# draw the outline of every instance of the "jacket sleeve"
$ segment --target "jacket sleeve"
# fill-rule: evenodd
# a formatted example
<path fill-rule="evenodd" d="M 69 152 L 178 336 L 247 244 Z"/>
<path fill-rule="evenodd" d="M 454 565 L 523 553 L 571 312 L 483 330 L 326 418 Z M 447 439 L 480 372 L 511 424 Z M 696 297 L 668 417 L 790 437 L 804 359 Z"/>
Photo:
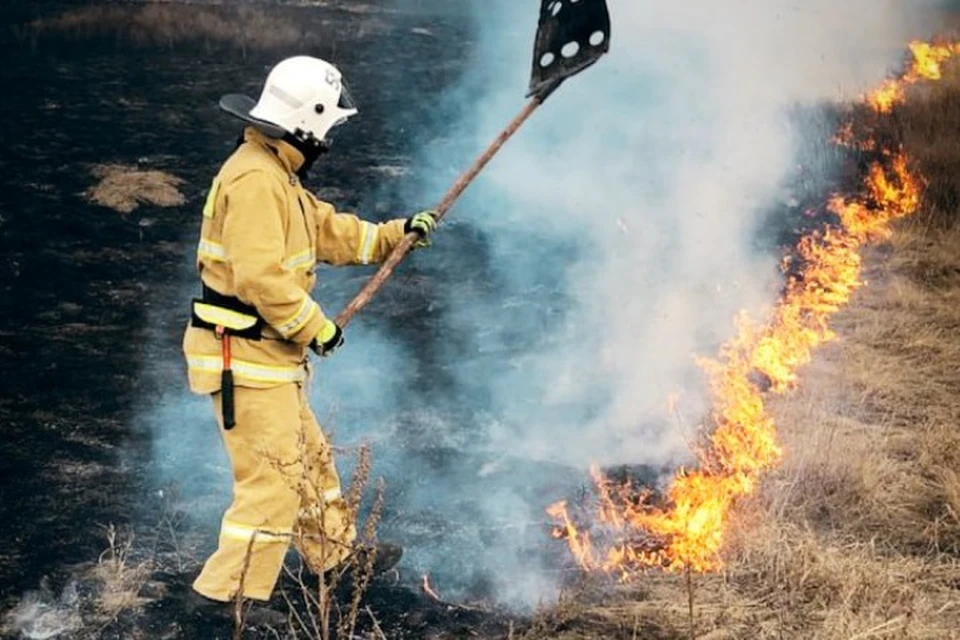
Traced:
<path fill-rule="evenodd" d="M 286 339 L 304 345 L 309 344 L 317 335 L 326 320 L 319 306 L 297 282 L 294 273 L 284 266 L 285 238 L 282 214 L 286 206 L 284 191 L 274 178 L 262 172 L 254 171 L 242 176 L 229 185 L 224 185 L 226 210 L 222 235 L 225 254 L 232 271 L 236 294 L 244 303 L 254 306 L 263 318 Z"/>
<path fill-rule="evenodd" d="M 334 265 L 363 265 L 382 262 L 405 235 L 403 231 L 405 220 L 399 219 L 379 224 L 364 221 L 355 215 L 346 213 L 337 213 L 332 205 L 310 197 L 310 204 L 315 207 L 317 224 L 317 256 L 320 261 Z"/>

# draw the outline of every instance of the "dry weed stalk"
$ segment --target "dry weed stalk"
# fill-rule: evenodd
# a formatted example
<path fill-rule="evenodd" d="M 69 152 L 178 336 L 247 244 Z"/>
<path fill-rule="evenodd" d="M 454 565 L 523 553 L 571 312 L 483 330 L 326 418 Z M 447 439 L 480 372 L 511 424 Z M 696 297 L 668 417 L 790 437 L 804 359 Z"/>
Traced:
<path fill-rule="evenodd" d="M 362 540 L 372 551 L 364 555 L 362 563 L 354 559 L 354 575 L 351 586 L 352 591 L 349 609 L 346 616 L 341 616 L 338 628 L 338 638 L 352 637 L 357 624 L 362 596 L 366 591 L 373 576 L 374 565 L 376 558 L 376 530 L 381 518 L 384 499 L 385 485 L 383 480 L 379 478 L 375 492 L 373 504 L 362 529 Z M 369 471 L 369 450 L 365 449 L 361 453 L 367 457 L 366 465 Z M 351 507 L 351 512 L 356 513 L 359 509 L 360 502 L 359 498 L 355 507 Z"/>
<path fill-rule="evenodd" d="M 299 553 L 299 562 L 294 566 L 284 565 L 282 575 L 294 585 L 292 594 L 281 586 L 280 592 L 289 612 L 289 630 L 297 637 L 305 636 L 317 640 L 353 637 L 358 623 L 362 600 L 373 576 L 375 553 L 358 554 L 351 549 L 345 561 L 334 569 L 325 570 L 326 558 L 343 554 L 344 549 L 333 549 L 328 545 L 341 544 L 325 537 L 327 504 L 323 497 L 326 489 L 317 483 L 323 475 L 320 471 L 326 460 L 309 455 L 305 431 L 299 434 L 297 459 L 285 461 L 266 449 L 261 452 L 267 462 L 286 476 L 290 486 L 298 495 L 301 506 L 292 540 Z M 348 522 L 358 522 L 372 467 L 370 448 L 362 445 L 357 451 L 357 462 L 348 487 L 343 493 Z M 383 507 L 384 484 L 381 478 L 377 484 L 371 507 L 360 529 L 360 544 L 369 549 L 375 548 L 376 533 Z M 237 598 L 235 638 L 239 640 L 244 629 L 242 599 Z M 248 568 L 250 552 L 248 547 L 247 561 L 242 572 L 240 591 Z M 372 612 L 367 610 L 375 628 L 382 634 Z M 345 607 L 341 605 L 340 596 L 349 596 Z"/>
<path fill-rule="evenodd" d="M 107 618 L 107 624 L 115 619 L 121 612 L 136 608 L 148 601 L 139 595 L 153 568 L 153 562 L 149 560 L 139 560 L 134 558 L 134 536 L 132 532 L 122 532 L 112 523 L 104 527 L 108 547 L 99 556 L 93 575 L 99 581 L 101 586 L 96 603 L 97 611 Z"/>
<path fill-rule="evenodd" d="M 168 539 L 169 546 L 173 552 L 172 560 L 175 564 L 178 573 L 183 573 L 186 568 L 184 561 L 184 551 L 181 546 L 178 532 L 188 514 L 181 505 L 178 486 L 174 485 L 159 491 L 158 495 L 161 501 L 161 507 L 159 519 L 154 531 L 153 542 L 149 555 L 155 560 L 155 564 L 162 564 L 161 557 L 164 538 Z"/>
<path fill-rule="evenodd" d="M 238 591 L 234 599 L 234 627 L 233 640 L 242 640 L 243 636 L 243 631 L 245 626 L 246 612 L 245 608 L 246 600 L 243 595 L 244 591 L 245 582 L 249 569 L 252 552 L 257 536 L 257 531 L 250 537 L 244 557 L 244 562 L 241 570 Z"/>

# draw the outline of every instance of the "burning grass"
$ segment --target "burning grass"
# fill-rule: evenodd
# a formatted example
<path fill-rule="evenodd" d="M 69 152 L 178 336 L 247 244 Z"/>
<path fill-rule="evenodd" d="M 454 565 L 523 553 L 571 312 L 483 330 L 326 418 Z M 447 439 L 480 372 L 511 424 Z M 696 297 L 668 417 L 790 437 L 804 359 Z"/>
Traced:
<path fill-rule="evenodd" d="M 960 384 L 955 373 L 960 367 L 960 272 L 954 247 L 960 246 L 960 231 L 929 231 L 921 221 L 897 232 L 888 248 L 867 256 L 870 283 L 833 322 L 840 339 L 820 350 L 814 362 L 801 373 L 794 393 L 771 400 L 766 407 L 777 424 L 784 454 L 782 464 L 768 476 L 756 494 L 740 501 L 727 531 L 724 568 L 714 573 L 688 576 L 649 572 L 627 585 L 600 587 L 596 581 L 519 637 L 527 640 L 587 638 L 815 639 L 860 638 L 960 638 L 960 428 Z M 951 273 L 932 284 L 927 273 Z"/>
<path fill-rule="evenodd" d="M 112 164 L 96 165 L 92 170 L 93 176 L 99 179 L 99 183 L 89 188 L 84 195 L 91 202 L 114 210 L 123 214 L 131 213 L 144 203 L 162 207 L 175 207 L 185 204 L 185 198 L 178 188 L 184 181 L 168 173 L 156 170 L 143 170 L 132 166 Z"/>
<path fill-rule="evenodd" d="M 650 493 L 631 486 L 615 486 L 596 471 L 597 504 L 585 527 L 573 521 L 564 502 L 547 510 L 557 522 L 556 536 L 565 538 L 577 562 L 585 569 L 617 573 L 627 581 L 646 568 L 703 572 L 720 568 L 722 550 L 735 502 L 754 493 L 762 476 L 780 463 L 781 454 L 775 421 L 766 408 L 767 392 L 782 394 L 795 389 L 800 369 L 811 361 L 813 350 L 837 338 L 830 326 L 832 318 L 849 303 L 854 292 L 862 286 L 862 254 L 868 246 L 891 239 L 893 223 L 918 212 L 924 184 L 894 135 L 882 131 L 886 114 L 904 98 L 907 89 L 922 79 L 941 80 L 944 66 L 960 47 L 911 43 L 912 58 L 901 75 L 885 84 L 898 89 L 897 100 L 877 101 L 884 88 L 865 97 L 864 122 L 849 121 L 835 140 L 855 150 L 859 162 L 866 167 L 862 183 L 830 197 L 821 212 L 822 226 L 804 236 L 782 263 L 787 282 L 769 317 L 759 322 L 745 315 L 738 318 L 736 335 L 721 348 L 720 358 L 699 360 L 710 381 L 711 416 L 704 426 L 695 469 L 679 471 L 667 489 L 664 506 L 650 502 Z M 871 145 L 852 144 L 850 139 L 876 141 Z"/>
<path fill-rule="evenodd" d="M 560 528 L 581 564 L 633 580 L 604 594 L 599 605 L 584 608 L 584 600 L 598 601 L 596 585 L 579 596 L 578 612 L 553 611 L 523 638 L 960 638 L 960 385 L 956 373 L 960 364 L 960 264 L 959 259 L 960 75 L 934 48 L 912 45 L 916 65 L 908 68 L 893 101 L 877 103 L 875 94 L 850 113 L 853 120 L 837 139 L 852 150 L 851 158 L 865 168 L 865 183 L 857 194 L 834 198 L 827 207 L 829 229 L 806 239 L 788 265 L 785 295 L 767 325 L 745 325 L 717 363 L 708 363 L 708 372 L 723 391 L 715 405 L 719 418 L 698 470 L 678 476 L 662 508 L 628 500 L 601 481 L 598 516 L 607 528 L 630 526 L 649 535 L 620 537 L 620 543 L 599 556 L 589 528 Z M 765 461 L 753 428 L 776 425 L 776 465 L 715 464 L 739 460 L 728 454 L 739 451 L 751 464 Z M 721 490 L 698 501 L 699 483 L 739 478 L 751 484 L 733 496 Z M 741 425 L 733 441 L 716 437 L 729 423 L 731 396 Z M 688 506 L 709 505 L 716 519 L 698 519 Z M 642 569 L 645 565 L 686 570 L 679 575 Z M 791 301 L 804 302 L 793 314 Z M 684 527 L 663 528 L 676 520 Z"/>

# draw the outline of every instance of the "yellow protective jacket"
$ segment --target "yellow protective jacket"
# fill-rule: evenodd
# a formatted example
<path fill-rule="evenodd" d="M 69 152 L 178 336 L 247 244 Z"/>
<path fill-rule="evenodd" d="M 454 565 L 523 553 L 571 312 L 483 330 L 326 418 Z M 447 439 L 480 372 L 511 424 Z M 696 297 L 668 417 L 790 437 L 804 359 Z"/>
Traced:
<path fill-rule="evenodd" d="M 403 219 L 375 225 L 350 214 L 342 214 L 303 188 L 295 172 L 303 163 L 303 155 L 288 143 L 269 138 L 252 128 L 245 129 L 244 142 L 225 163 L 214 180 L 205 204 L 196 262 L 202 283 L 217 293 L 235 298 L 255 308 L 266 323 L 261 340 L 231 337 L 233 375 L 237 386 L 267 388 L 304 379 L 307 348 L 326 321 L 322 310 L 309 294 L 316 282 L 315 268 L 319 261 L 333 265 L 366 264 L 382 261 L 403 237 Z M 188 326 L 183 342 L 191 391 L 204 394 L 219 391 L 222 366 L 221 343 L 211 330 Z"/>

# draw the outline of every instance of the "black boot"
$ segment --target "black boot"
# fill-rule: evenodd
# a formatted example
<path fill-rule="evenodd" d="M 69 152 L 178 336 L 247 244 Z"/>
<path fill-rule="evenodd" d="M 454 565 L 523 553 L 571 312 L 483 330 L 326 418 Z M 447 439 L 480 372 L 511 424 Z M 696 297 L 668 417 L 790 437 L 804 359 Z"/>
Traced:
<path fill-rule="evenodd" d="M 403 554 L 403 547 L 390 543 L 379 543 L 374 547 L 364 544 L 358 544 L 350 557 L 341 565 L 324 573 L 324 579 L 328 585 L 336 585 L 338 591 L 342 589 L 351 590 L 357 576 L 368 576 L 373 579 L 392 570 L 399 562 Z M 300 564 L 281 573 L 280 586 L 291 593 L 298 593 L 304 588 L 314 592 L 320 587 L 320 578 Z M 370 555 L 375 553 L 369 574 L 367 568 L 371 560 Z"/>
<path fill-rule="evenodd" d="M 212 620 L 228 622 L 235 624 L 237 614 L 236 601 L 222 602 L 207 598 L 196 592 L 191 590 L 184 599 L 186 612 L 191 616 Z M 269 627 L 279 631 L 286 630 L 288 626 L 288 618 L 285 614 L 271 609 L 267 603 L 250 600 L 242 602 L 241 609 L 241 616 L 245 627 Z"/>

